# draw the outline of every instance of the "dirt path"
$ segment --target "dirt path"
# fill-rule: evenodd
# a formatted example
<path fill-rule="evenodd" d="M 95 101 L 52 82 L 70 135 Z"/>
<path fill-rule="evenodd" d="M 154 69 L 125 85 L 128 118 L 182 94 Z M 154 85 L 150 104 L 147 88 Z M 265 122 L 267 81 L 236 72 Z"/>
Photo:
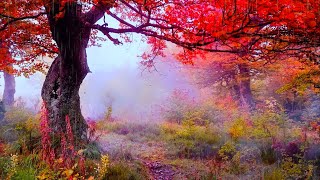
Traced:
<path fill-rule="evenodd" d="M 149 172 L 151 176 L 150 178 L 152 178 L 154 180 L 173 180 L 173 178 L 175 174 L 175 172 L 171 166 L 163 164 L 160 162 L 156 161 L 154 162 L 146 162 L 145 164 L 148 168 L 150 172 Z"/>
<path fill-rule="evenodd" d="M 100 138 L 100 145 L 102 146 L 103 152 L 108 154 L 112 156 L 118 156 L 122 154 L 130 154 L 131 158 L 137 160 L 141 161 L 149 171 L 148 173 L 150 176 L 149 178 L 152 180 L 172 180 L 176 172 L 172 166 L 164 164 L 160 161 L 164 159 L 164 154 L 166 150 L 162 144 L 156 142 L 145 144 L 147 143 L 135 142 L 131 141 L 123 135 L 119 135 L 114 133 L 110 133 Z"/>

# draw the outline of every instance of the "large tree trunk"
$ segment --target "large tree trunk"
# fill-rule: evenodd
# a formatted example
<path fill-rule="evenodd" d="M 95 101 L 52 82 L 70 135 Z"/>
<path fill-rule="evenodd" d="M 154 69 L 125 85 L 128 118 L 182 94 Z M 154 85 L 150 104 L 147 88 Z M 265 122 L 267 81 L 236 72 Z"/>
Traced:
<path fill-rule="evenodd" d="M 90 29 L 85 27 L 80 20 L 81 7 L 75 3 L 67 3 L 64 17 L 58 20 L 54 16 L 54 14 L 49 14 L 48 18 L 53 38 L 56 42 L 59 48 L 59 56 L 55 59 L 50 68 L 46 77 L 42 90 L 42 97 L 49 114 L 49 125 L 57 137 L 61 132 L 66 133 L 66 124 L 65 117 L 69 116 L 75 141 L 79 143 L 86 143 L 87 125 L 81 113 L 79 92 L 80 86 L 89 71 L 87 63 L 86 50 L 90 33 Z M 58 4 L 53 4 L 53 9 L 59 9 Z"/>
<path fill-rule="evenodd" d="M 9 73 L 4 71 L 4 89 L 3 98 L 3 102 L 6 107 L 10 107 L 13 106 L 14 102 L 15 88 L 15 79 L 14 75 L 10 74 Z M 11 64 L 10 66 L 12 66 Z"/>

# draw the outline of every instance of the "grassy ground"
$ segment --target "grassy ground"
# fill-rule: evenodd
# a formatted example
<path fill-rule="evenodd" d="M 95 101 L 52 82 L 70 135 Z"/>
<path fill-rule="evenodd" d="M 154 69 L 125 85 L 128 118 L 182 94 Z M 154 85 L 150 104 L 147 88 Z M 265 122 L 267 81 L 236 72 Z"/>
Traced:
<path fill-rule="evenodd" d="M 133 167 L 139 165 L 141 172 L 145 175 L 143 179 L 246 179 L 286 179 L 282 172 L 287 171 L 288 176 L 304 176 L 307 171 L 305 162 L 295 163 L 288 160 L 286 162 L 288 167 L 281 165 L 274 152 L 266 153 L 265 158 L 262 154 L 261 148 L 257 144 L 253 143 L 249 140 L 244 140 L 232 142 L 220 136 L 218 137 L 222 139 L 212 139 L 212 137 L 203 138 L 195 137 L 199 134 L 203 136 L 202 132 L 196 131 L 207 131 L 204 129 L 193 130 L 194 134 L 175 136 L 172 131 L 178 134 L 180 125 L 176 124 L 149 124 L 122 122 L 100 122 L 100 126 L 102 126 L 104 130 L 99 140 L 101 146 L 104 154 L 108 154 L 114 163 L 123 162 Z M 297 172 L 291 171 L 289 169 L 299 165 Z M 273 157 L 276 161 L 271 161 Z M 167 130 L 169 125 L 171 129 Z"/>
<path fill-rule="evenodd" d="M 159 123 L 135 122 L 106 119 L 90 124 L 90 130 L 96 130 L 94 138 L 98 139 L 71 155 L 59 154 L 52 160 L 52 164 L 48 165 L 41 155 L 42 145 L 38 122 L 31 119 L 37 119 L 35 115 L 30 115 L 1 127 L 3 129 L 0 134 L 0 179 L 93 179 L 103 179 L 136 180 L 145 179 L 170 180 L 174 179 L 179 180 L 189 179 L 193 180 L 232 179 L 250 180 L 255 179 L 278 180 L 285 179 L 319 179 L 320 152 L 319 133 L 311 126 L 307 126 L 301 123 L 282 118 L 279 114 L 258 114 L 247 119 L 241 116 L 231 119 L 211 120 L 200 112 L 186 113 L 179 121 L 169 120 Z M 69 164 L 65 163 L 70 160 Z"/>

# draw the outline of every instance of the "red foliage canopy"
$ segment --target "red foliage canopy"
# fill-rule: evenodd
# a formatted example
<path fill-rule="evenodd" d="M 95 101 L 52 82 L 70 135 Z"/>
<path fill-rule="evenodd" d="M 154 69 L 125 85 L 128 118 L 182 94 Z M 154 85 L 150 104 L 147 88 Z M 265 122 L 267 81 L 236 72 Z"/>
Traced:
<path fill-rule="evenodd" d="M 266 59 L 271 59 L 285 55 L 292 55 L 315 60 L 319 59 L 320 31 L 320 4 L 318 0 L 211 0 L 80 0 L 32 0 L 10 0 L 0 2 L 0 36 L 4 46 L 9 47 L 10 51 L 15 56 L 23 57 L 26 61 L 31 62 L 38 56 L 57 52 L 50 35 L 47 20 L 48 9 L 55 7 L 53 16 L 57 22 L 64 17 L 68 4 L 73 3 L 81 4 L 81 19 L 85 25 L 95 30 L 99 30 L 110 40 L 117 44 L 128 40 L 128 33 L 138 33 L 148 37 L 148 43 L 152 46 L 150 54 L 144 54 L 143 58 L 150 59 L 155 55 L 163 55 L 163 50 L 166 46 L 166 42 L 170 42 L 184 48 L 183 54 L 177 56 L 185 63 L 192 63 L 192 58 L 204 51 L 215 52 L 225 52 L 234 53 L 242 57 L 247 57 L 251 60 Z M 106 21 L 102 24 L 96 24 L 97 20 L 104 16 L 111 17 L 120 23 L 120 27 L 110 27 Z"/>

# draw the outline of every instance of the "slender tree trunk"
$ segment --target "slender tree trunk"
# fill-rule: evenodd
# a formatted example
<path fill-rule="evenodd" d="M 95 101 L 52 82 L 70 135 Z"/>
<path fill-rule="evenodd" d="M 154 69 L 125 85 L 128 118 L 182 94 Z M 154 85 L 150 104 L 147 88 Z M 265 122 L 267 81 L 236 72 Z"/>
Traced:
<path fill-rule="evenodd" d="M 240 81 L 239 80 L 240 94 L 240 101 L 242 106 L 249 108 L 249 110 L 253 110 L 255 109 L 255 105 L 251 89 L 250 84 L 250 70 L 247 64 L 241 64 L 237 67 L 239 67 Z"/>
<path fill-rule="evenodd" d="M 15 79 L 14 75 L 8 73 L 4 71 L 4 89 L 3 98 L 3 102 L 6 107 L 10 107 L 13 106 L 14 102 L 15 88 Z M 11 65 L 10 65 L 11 67 L 13 66 Z"/>
<path fill-rule="evenodd" d="M 59 48 L 59 55 L 53 62 L 46 77 L 42 90 L 42 97 L 48 112 L 50 126 L 53 132 L 57 135 L 62 132 L 66 133 L 66 124 L 65 117 L 69 116 L 72 129 L 76 142 L 86 143 L 87 125 L 81 113 L 79 92 L 80 86 L 89 71 L 87 63 L 86 49 L 90 34 L 90 29 L 85 27 L 80 20 L 81 7 L 75 3 L 68 3 L 65 8 L 66 8 L 64 16 L 58 22 L 54 16 L 49 14 L 48 18 L 53 38 L 56 42 Z M 53 4 L 53 9 L 59 9 L 58 4 Z"/>
<path fill-rule="evenodd" d="M 238 83 L 239 82 L 234 82 L 233 86 L 232 84 L 232 89 L 231 89 L 232 91 L 231 92 L 233 100 L 239 103 L 240 103 L 241 99 L 240 98 L 240 87 Z"/>
<path fill-rule="evenodd" d="M 232 87 L 232 96 L 234 100 L 238 102 L 240 107 L 247 109 L 250 111 L 254 110 L 255 108 L 255 104 L 251 89 L 250 84 L 250 70 L 248 66 L 244 64 L 239 64 L 238 67 L 238 77 L 234 77 L 235 79 L 235 81 Z"/>

